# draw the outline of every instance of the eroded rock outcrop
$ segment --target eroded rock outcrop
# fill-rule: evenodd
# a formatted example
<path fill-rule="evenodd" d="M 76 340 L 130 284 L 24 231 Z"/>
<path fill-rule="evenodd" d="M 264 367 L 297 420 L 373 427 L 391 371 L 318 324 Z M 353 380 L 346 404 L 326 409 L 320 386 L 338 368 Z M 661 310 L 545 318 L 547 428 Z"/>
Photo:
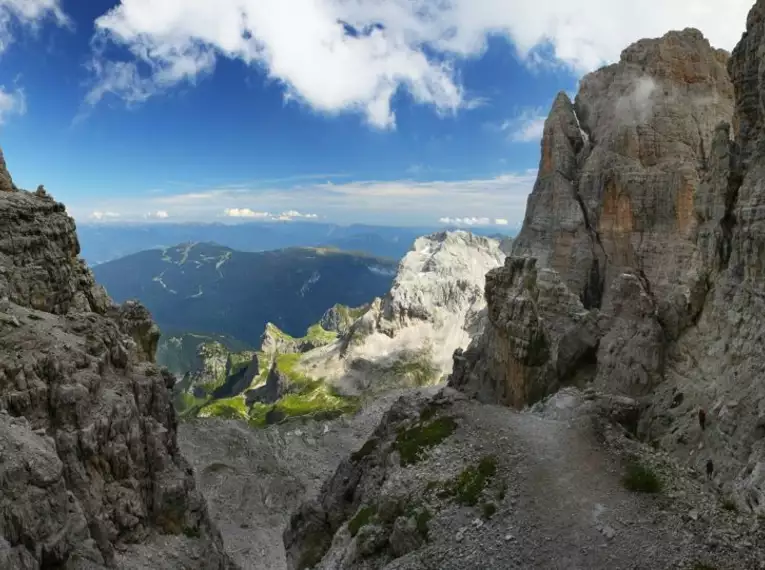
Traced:
<path fill-rule="evenodd" d="M 195 490 L 192 475 L 176 444 L 176 419 L 169 394 L 174 378 L 152 363 L 158 334 L 147 312 L 137 304 L 115 307 L 81 261 L 74 224 L 63 207 L 46 193 L 0 192 L 0 387 L 0 567 L 13 569 L 56 568 L 230 568 L 216 530 L 211 526 L 203 500 Z"/>
<path fill-rule="evenodd" d="M 523 285 L 519 272 L 524 262 L 512 259 L 492 277 L 501 292 L 486 290 L 490 315 L 511 315 L 513 333 L 495 319 L 481 341 L 459 358 L 451 382 L 471 392 L 483 385 L 485 397 L 520 406 L 533 401 L 564 384 L 595 380 L 599 388 L 633 396 L 646 395 L 665 378 L 666 344 L 697 320 L 708 290 L 710 270 L 704 251 L 717 249 L 715 231 L 699 212 L 695 199 L 705 191 L 702 182 L 713 164 L 724 171 L 725 157 L 713 142 L 723 135 L 715 133 L 715 126 L 733 116 L 733 88 L 726 69 L 728 54 L 712 48 L 698 30 L 688 29 L 651 40 L 642 40 L 625 49 L 619 62 L 584 77 L 574 104 L 562 93 L 557 97 L 545 125 L 538 180 L 530 197 L 522 230 L 513 245 L 512 257 L 536 260 L 536 271 L 524 270 Z M 705 207 L 710 218 L 721 211 L 720 199 L 708 198 Z M 498 351 L 502 339 L 511 339 L 506 351 Z M 549 350 L 540 353 L 536 339 L 542 339 Z M 700 234 L 710 235 L 704 244 L 696 244 Z M 494 396 L 485 392 L 488 385 L 497 386 Z M 538 287 L 538 280 L 556 285 Z M 504 386 L 512 386 L 510 399 Z"/>
<path fill-rule="evenodd" d="M 342 385 L 365 391 L 385 391 L 396 385 L 423 385 L 437 383 L 451 371 L 451 355 L 456 348 L 465 347 L 484 328 L 486 304 L 483 292 L 486 272 L 501 265 L 505 256 L 498 241 L 463 231 L 437 233 L 416 239 L 412 249 L 401 262 L 391 290 L 385 297 L 376 299 L 362 311 L 352 310 L 354 321 L 336 342 L 305 354 L 301 359 L 302 368 L 311 376 L 335 379 Z M 337 320 L 328 312 L 327 320 Z"/>
<path fill-rule="evenodd" d="M 643 40 L 624 51 L 621 62 L 585 77 L 574 106 L 560 95 L 545 126 L 539 179 L 531 196 L 524 227 L 513 249 L 514 258 L 490 280 L 502 284 L 500 293 L 487 289 L 491 327 L 463 354 L 457 354 L 451 384 L 489 400 L 521 406 L 566 383 L 593 382 L 600 391 L 639 397 L 642 411 L 638 435 L 655 443 L 702 473 L 711 459 L 718 488 L 742 509 L 765 513 L 765 287 L 765 88 L 761 54 L 765 46 L 765 1 L 759 0 L 750 12 L 744 37 L 730 56 L 711 48 L 696 30 L 675 31 L 657 40 Z M 578 323 L 570 320 L 572 294 L 582 304 L 575 308 L 596 324 L 586 342 L 593 350 L 570 368 L 555 367 L 567 334 L 577 334 Z M 551 303 L 538 284 L 548 270 L 572 293 Z M 541 365 L 528 365 L 539 352 L 533 339 L 545 339 Z M 706 410 L 705 426 L 698 421 L 698 409 Z M 495 315 L 517 315 L 510 324 Z M 529 287 L 518 284 L 523 272 Z"/>

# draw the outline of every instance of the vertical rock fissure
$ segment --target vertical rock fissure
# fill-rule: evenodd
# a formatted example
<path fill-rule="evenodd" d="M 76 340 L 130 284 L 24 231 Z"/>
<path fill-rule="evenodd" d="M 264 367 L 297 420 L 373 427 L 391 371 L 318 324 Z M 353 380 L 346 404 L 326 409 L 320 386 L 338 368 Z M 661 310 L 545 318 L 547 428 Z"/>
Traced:
<path fill-rule="evenodd" d="M 720 271 L 728 269 L 732 248 L 733 231 L 737 223 L 736 216 L 734 210 L 738 200 L 739 189 L 743 183 L 743 176 L 740 169 L 740 164 L 739 157 L 735 143 L 731 144 L 732 162 L 725 199 L 725 213 L 723 217 L 720 221 L 721 237 L 718 245 L 719 267 Z"/>
<path fill-rule="evenodd" d="M 608 257 L 599 234 L 591 224 L 587 210 L 583 200 L 578 191 L 578 185 L 576 181 L 572 181 L 572 185 L 574 193 L 574 197 L 581 210 L 586 228 L 590 239 L 593 257 L 588 276 L 588 280 L 581 294 L 581 301 L 586 309 L 600 308 L 604 293 L 605 283 L 606 267 L 601 268 L 597 248 L 599 247 L 602 253 L 606 266 L 608 262 Z"/>

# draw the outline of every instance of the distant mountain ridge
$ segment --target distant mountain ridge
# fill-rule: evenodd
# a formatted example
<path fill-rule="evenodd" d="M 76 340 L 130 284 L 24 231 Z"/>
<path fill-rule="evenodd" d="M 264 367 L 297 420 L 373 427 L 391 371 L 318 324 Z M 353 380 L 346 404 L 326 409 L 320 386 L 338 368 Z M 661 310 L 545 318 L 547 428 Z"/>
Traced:
<path fill-rule="evenodd" d="M 79 224 L 78 229 L 82 250 L 82 255 L 91 266 L 150 249 L 159 249 L 189 242 L 212 242 L 240 251 L 264 251 L 295 247 L 333 247 L 347 251 L 361 251 L 371 255 L 400 259 L 405 255 L 416 238 L 436 231 L 437 227 L 401 227 L 355 224 L 347 226 L 318 222 L 291 221 L 287 222 L 252 222 L 236 224 L 208 223 L 97 224 Z M 476 228 L 472 232 L 484 235 L 496 234 L 497 228 Z"/>
<path fill-rule="evenodd" d="M 338 302 L 354 306 L 363 304 L 387 291 L 391 286 L 397 265 L 395 261 L 363 254 L 349 253 L 327 248 L 295 248 L 264 252 L 242 252 L 211 243 L 188 243 L 168 248 L 141 252 L 97 266 L 93 269 L 97 280 L 117 300 L 137 299 L 145 304 L 163 330 L 222 335 L 236 339 L 250 346 L 257 346 L 266 323 L 272 322 L 289 333 L 297 336 L 322 317 L 327 308 Z"/>

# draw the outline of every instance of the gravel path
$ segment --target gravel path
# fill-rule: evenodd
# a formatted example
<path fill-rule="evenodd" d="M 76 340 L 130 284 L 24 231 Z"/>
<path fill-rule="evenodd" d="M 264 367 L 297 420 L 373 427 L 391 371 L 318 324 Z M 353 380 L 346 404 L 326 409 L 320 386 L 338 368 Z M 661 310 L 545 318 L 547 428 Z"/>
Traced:
<path fill-rule="evenodd" d="M 717 570 L 765 568 L 761 542 L 758 550 L 746 543 L 723 547 L 707 538 L 716 531 L 716 521 L 689 518 L 686 512 L 679 511 L 668 493 L 654 495 L 628 491 L 621 482 L 624 466 L 616 454 L 608 453 L 587 425 L 543 418 L 530 413 L 518 413 L 501 407 L 481 405 L 475 402 L 459 402 L 453 408 L 463 420 L 453 442 L 447 441 L 428 463 L 421 470 L 436 475 L 439 464 L 452 460 L 463 463 L 487 454 L 494 454 L 499 460 L 498 476 L 508 483 L 507 495 L 492 518 L 485 523 L 477 518 L 478 510 L 465 507 L 446 508 L 434 520 L 429 544 L 425 548 L 385 565 L 387 569 L 409 569 L 470 570 L 526 568 L 573 570 L 650 570 L 676 568 L 694 569 L 696 563 L 704 563 Z M 741 531 L 752 522 L 751 518 L 740 517 Z M 707 497 L 702 483 L 698 482 L 699 497 Z"/>

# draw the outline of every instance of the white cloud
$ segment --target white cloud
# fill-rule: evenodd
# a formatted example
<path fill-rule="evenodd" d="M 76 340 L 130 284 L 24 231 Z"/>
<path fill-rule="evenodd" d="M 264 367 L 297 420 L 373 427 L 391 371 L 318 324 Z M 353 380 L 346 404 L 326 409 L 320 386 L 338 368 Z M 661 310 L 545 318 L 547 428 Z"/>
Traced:
<path fill-rule="evenodd" d="M 104 221 L 104 220 L 120 218 L 122 216 L 118 213 L 109 211 L 92 211 L 89 217 L 94 220 L 99 221 Z"/>
<path fill-rule="evenodd" d="M 699 27 L 716 46 L 730 49 L 741 36 L 752 0 L 645 0 L 641 3 L 607 0 L 549 0 L 533 3 L 523 0 L 192 0 L 122 0 L 117 6 L 97 19 L 93 61 L 94 85 L 86 99 L 92 106 L 110 92 L 134 104 L 181 83 L 193 83 L 213 71 L 218 58 L 236 59 L 261 68 L 284 86 L 286 99 L 301 101 L 319 112 L 332 113 L 355 111 L 363 113 L 371 124 L 384 129 L 396 125 L 390 99 L 400 89 L 406 89 L 418 103 L 433 105 L 441 114 L 477 106 L 477 101 L 468 101 L 452 65 L 459 59 L 478 56 L 484 51 L 488 35 L 502 35 L 512 42 L 520 58 L 531 66 L 551 62 L 565 64 L 577 72 L 585 72 L 617 59 L 622 49 L 639 38 L 660 36 L 670 29 Z M 117 44 L 132 53 L 128 60 L 114 61 L 103 56 L 109 44 Z M 19 6 L 30 0 L 12 0 Z M 37 3 L 51 3 L 55 0 L 33 0 Z M 526 134 L 538 132 L 538 124 Z"/>
<path fill-rule="evenodd" d="M 273 215 L 268 212 L 260 212 L 254 211 L 248 208 L 228 208 L 224 210 L 224 214 L 229 217 L 240 218 L 270 219 Z"/>
<path fill-rule="evenodd" d="M 224 213 L 225 217 L 257 219 L 271 221 L 291 221 L 295 219 L 318 219 L 318 214 L 305 214 L 295 210 L 291 210 L 278 214 L 273 214 L 269 212 L 264 212 L 254 211 L 248 208 L 225 208 Z"/>
<path fill-rule="evenodd" d="M 156 211 L 147 213 L 145 216 L 148 219 L 154 219 L 159 220 L 164 219 L 168 219 L 170 216 L 168 212 L 164 210 L 158 210 Z"/>
<path fill-rule="evenodd" d="M 494 221 L 495 225 L 500 225 L 502 226 L 509 225 L 509 220 L 502 218 L 496 218 Z"/>
<path fill-rule="evenodd" d="M 102 212 L 120 212 L 123 220 L 143 220 L 147 209 L 171 211 L 173 221 L 208 221 L 215 219 L 228 221 L 322 219 L 340 223 L 358 222 L 412 225 L 440 218 L 454 218 L 455 208 L 470 209 L 471 218 L 485 218 L 500 226 L 503 219 L 514 225 L 523 219 L 527 199 L 536 178 L 535 169 L 482 179 L 414 181 L 410 180 L 337 182 L 297 184 L 290 187 L 270 187 L 257 182 L 205 189 L 195 189 L 184 193 L 145 195 L 133 198 L 106 197 L 101 201 L 78 205 L 76 199 L 67 200 L 68 208 L 76 218 L 87 217 L 94 208 Z M 294 204 L 301 204 L 301 212 L 294 209 Z M 503 215 L 498 223 L 496 216 L 500 211 Z M 257 210 L 246 205 L 258 204 Z"/>
<path fill-rule="evenodd" d="M 35 30 L 47 19 L 51 19 L 60 26 L 70 26 L 70 21 L 64 13 L 60 6 L 60 0 L 0 0 L 0 55 L 4 52 L 14 40 L 14 29 L 18 24 Z"/>
<path fill-rule="evenodd" d="M 456 217 L 457 218 L 442 217 L 438 221 L 443 224 L 461 226 L 486 226 L 491 225 L 491 219 L 487 217 L 466 217 L 462 218 Z"/>
<path fill-rule="evenodd" d="M 26 111 L 26 99 L 24 90 L 18 87 L 12 91 L 6 90 L 5 86 L 0 85 L 0 125 L 4 124 L 9 116 L 14 115 L 23 115 Z"/>

